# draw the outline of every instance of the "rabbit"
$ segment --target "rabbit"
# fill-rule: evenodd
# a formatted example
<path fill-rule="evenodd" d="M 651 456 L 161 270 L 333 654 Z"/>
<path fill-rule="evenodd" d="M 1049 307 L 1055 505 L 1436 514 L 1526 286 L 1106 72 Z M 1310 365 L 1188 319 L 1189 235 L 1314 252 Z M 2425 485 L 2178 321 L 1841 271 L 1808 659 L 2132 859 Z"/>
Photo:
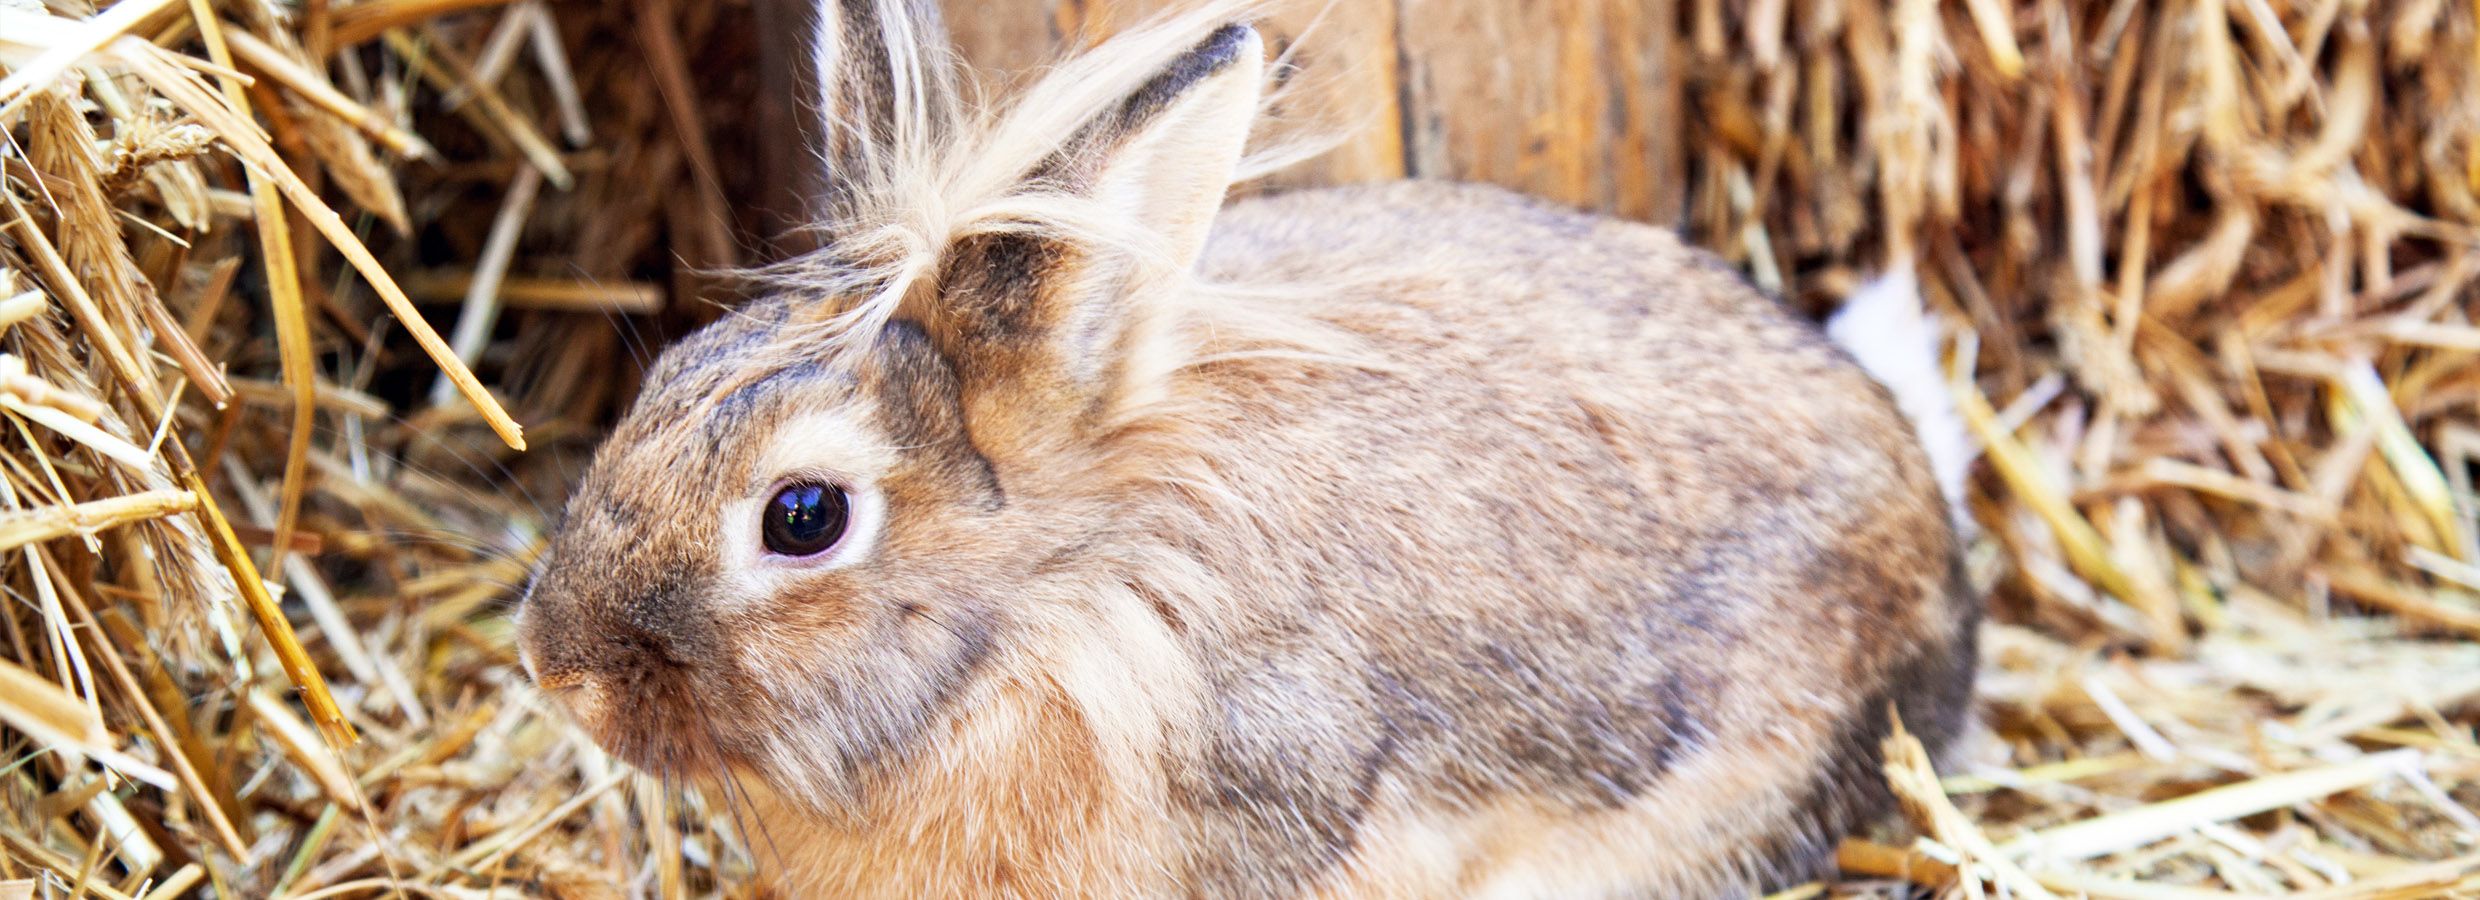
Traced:
<path fill-rule="evenodd" d="M 1840 837 L 1890 809 L 1878 750 L 1895 717 L 1937 751 L 1966 723 L 1978 611 L 1930 459 L 1891 395 L 1811 323 L 1663 229 L 1580 213 L 1495 188 L 1420 181 L 1293 191 L 1226 204 L 1270 88 L 1264 38 L 1231 6 L 1212 6 L 1122 34 L 1028 82 L 1005 106 L 971 101 L 934 7 L 919 0 L 834 0 L 820 11 L 817 82 L 825 120 L 822 249 L 765 272 L 766 294 L 666 350 L 582 477 L 517 612 L 521 659 L 534 684 L 615 757 L 729 799 L 760 877 L 786 897 L 1576 898 L 1729 896 L 1817 877 Z"/>

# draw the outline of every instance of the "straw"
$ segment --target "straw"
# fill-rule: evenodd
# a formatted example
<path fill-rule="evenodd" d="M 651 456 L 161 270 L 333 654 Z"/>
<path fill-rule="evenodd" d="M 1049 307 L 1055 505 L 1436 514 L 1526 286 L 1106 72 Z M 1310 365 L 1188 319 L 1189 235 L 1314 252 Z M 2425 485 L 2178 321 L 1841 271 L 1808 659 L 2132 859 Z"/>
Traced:
<path fill-rule="evenodd" d="M 1535 3 L 1281 0 L 1261 24 L 1296 66 L 1270 142 L 1295 129 L 1340 131 L 1342 146 L 1235 193 L 1408 175 L 1481 181 L 1672 227 L 1812 316 L 1893 266 L 1908 266 L 1948 334 L 1958 411 L 1986 460 L 1969 485 L 1968 580 L 1988 603 L 1971 730 L 1940 760 L 1898 738 L 1881 773 L 1904 813 L 1841 840 L 1832 879 L 1777 887 L 1783 897 L 2480 898 L 2480 244 L 2480 3 L 2307 0 L 1794 0 Z M 747 299 L 717 268 L 772 259 L 806 240 L 784 233 L 814 198 L 802 0 L 573 4 L 502 0 L 0 3 L 0 599 L 0 896 L 233 897 L 762 896 L 755 865 L 723 799 L 662 785 L 612 760 L 524 685 L 509 616 L 579 474 L 659 347 Z M 949 19 L 991 102 L 1053 50 L 1102 37 L 1175 0 L 1111 4 L 1002 0 Z"/>

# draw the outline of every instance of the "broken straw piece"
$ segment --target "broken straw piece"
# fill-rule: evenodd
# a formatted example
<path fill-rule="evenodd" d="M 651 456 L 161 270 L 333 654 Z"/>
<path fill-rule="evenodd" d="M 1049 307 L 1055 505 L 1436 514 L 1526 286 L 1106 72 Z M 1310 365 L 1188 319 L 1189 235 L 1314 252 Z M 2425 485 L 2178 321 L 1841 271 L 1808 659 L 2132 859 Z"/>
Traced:
<path fill-rule="evenodd" d="M 2263 777 L 2039 831 L 2016 838 L 1999 848 L 2011 857 L 2058 861 L 2082 860 L 2140 847 L 2197 828 L 2365 787 L 2419 765 L 2417 750 L 2404 749 L 2375 754 L 2342 764 Z"/>

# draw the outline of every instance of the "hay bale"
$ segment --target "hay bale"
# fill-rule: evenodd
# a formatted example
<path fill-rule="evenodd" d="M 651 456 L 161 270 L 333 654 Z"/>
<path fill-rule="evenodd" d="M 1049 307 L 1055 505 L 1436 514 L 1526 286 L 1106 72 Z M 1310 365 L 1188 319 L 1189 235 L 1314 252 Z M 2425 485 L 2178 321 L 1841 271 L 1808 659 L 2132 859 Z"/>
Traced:
<path fill-rule="evenodd" d="M 1954 331 L 1955 393 L 1989 460 L 1974 485 L 1975 577 L 1991 588 L 1979 754 L 1963 771 L 1936 773 L 1898 741 L 1887 766 L 1911 826 L 1846 842 L 1843 881 L 1791 895 L 1897 896 L 1912 888 L 2115 897 L 2480 895 L 2480 522 L 2471 481 L 2480 452 L 2480 262 L 2480 7 L 2429 0 L 2368 4 L 2290 0 L 1897 0 L 1390 1 L 1277 8 L 1268 30 L 1302 67 L 1297 117 L 1346 126 L 1340 149 L 1277 177 L 1285 185 L 1416 175 L 1496 180 L 1564 201 L 1680 226 L 1798 304 L 1822 313 L 1878 270 L 1909 265 Z M 793 86 L 801 4 L 386 0 L 277 6 L 134 0 L 0 0 L 0 636 L 0 898 L 45 885 L 105 896 L 373 896 L 400 882 L 427 896 L 665 896 L 749 891 L 731 807 L 642 781 L 566 730 L 516 673 L 504 615 L 577 464 L 633 386 L 610 371 L 713 315 L 732 285 L 700 274 L 796 248 L 802 161 Z M 1164 4 L 1010 0 L 957 19 L 960 42 L 977 61 L 1019 67 Z"/>

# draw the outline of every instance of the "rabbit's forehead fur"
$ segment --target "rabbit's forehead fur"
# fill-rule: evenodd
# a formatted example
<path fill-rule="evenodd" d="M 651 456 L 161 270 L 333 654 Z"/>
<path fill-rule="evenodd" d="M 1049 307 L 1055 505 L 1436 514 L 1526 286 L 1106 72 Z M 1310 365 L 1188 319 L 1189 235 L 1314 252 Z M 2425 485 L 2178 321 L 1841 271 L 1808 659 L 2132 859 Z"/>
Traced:
<path fill-rule="evenodd" d="M 719 506 L 757 498 L 785 477 L 806 473 L 844 482 L 848 488 L 875 490 L 888 480 L 899 493 L 933 473 L 975 486 L 972 506 L 994 507 L 998 488 L 992 464 L 972 444 L 958 418 L 956 376 L 917 325 L 902 321 L 885 326 L 866 353 L 786 357 L 760 350 L 784 339 L 786 309 L 797 301 L 777 298 L 720 321 L 670 348 L 650 374 L 642 396 L 615 429 L 574 496 L 554 558 L 600 546 L 640 556 L 659 542 L 680 544 L 676 556 L 715 556 L 713 530 L 757 523 L 716 522 L 709 512 Z"/>
<path fill-rule="evenodd" d="M 786 302 L 776 301 L 724 319 L 667 350 L 648 377 L 644 391 L 601 450 L 572 507 L 572 514 L 599 506 L 633 505 L 652 510 L 680 508 L 699 501 L 714 501 L 747 490 L 749 479 L 766 477 L 755 470 L 777 426 L 788 419 L 824 409 L 865 407 L 855 367 L 825 359 L 777 361 L 754 351 L 777 336 Z M 856 415 L 846 421 L 868 421 Z"/>

